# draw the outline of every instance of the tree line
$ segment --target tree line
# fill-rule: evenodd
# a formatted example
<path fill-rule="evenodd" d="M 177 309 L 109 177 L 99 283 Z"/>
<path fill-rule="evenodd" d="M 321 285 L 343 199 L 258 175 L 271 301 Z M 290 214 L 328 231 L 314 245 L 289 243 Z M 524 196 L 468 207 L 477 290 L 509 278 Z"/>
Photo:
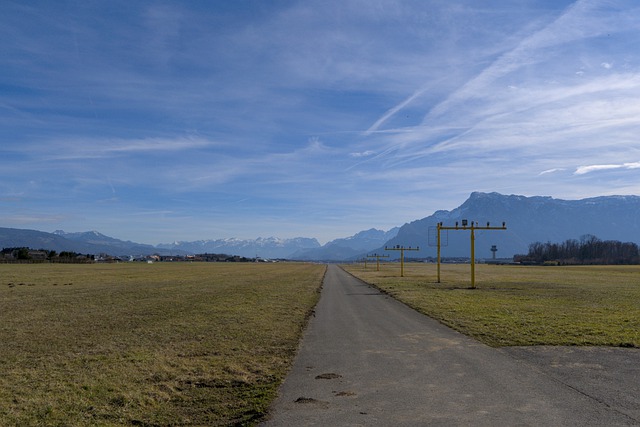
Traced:
<path fill-rule="evenodd" d="M 120 262 L 126 260 L 121 258 L 105 255 L 96 256 L 91 254 L 85 254 L 69 251 L 62 251 L 58 253 L 54 250 L 39 249 L 35 250 L 28 247 L 9 247 L 0 250 L 0 263 L 91 263 L 96 261 L 101 262 Z M 234 255 L 206 253 L 202 254 L 183 256 L 169 256 L 153 255 L 136 258 L 135 261 L 184 262 L 192 262 L 196 261 L 205 262 L 263 262 L 263 260 Z"/>
<path fill-rule="evenodd" d="M 517 262 L 537 264 L 554 263 L 569 265 L 602 264 L 600 265 L 640 264 L 640 254 L 638 245 L 634 243 L 609 240 L 604 241 L 592 235 L 584 235 L 579 240 L 569 239 L 561 243 L 546 243 L 536 242 L 529 245 L 529 251 L 527 255 L 516 255 L 513 260 Z"/>
<path fill-rule="evenodd" d="M 46 262 L 59 263 L 86 263 L 94 260 L 94 255 L 88 254 L 82 254 L 70 251 L 62 251 L 58 253 L 54 250 L 50 250 L 42 249 L 36 250 L 25 247 L 10 247 L 0 250 L 0 262 L 5 263 L 21 263 L 25 262 L 30 263 Z"/>

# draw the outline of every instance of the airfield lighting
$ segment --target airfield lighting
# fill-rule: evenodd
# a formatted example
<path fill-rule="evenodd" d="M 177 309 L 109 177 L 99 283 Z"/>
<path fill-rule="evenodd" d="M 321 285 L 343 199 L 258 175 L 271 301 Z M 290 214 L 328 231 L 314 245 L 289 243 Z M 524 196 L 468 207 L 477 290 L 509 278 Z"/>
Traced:
<path fill-rule="evenodd" d="M 401 277 L 404 277 L 404 252 L 405 250 L 410 251 L 419 251 L 419 247 L 414 248 L 401 246 L 402 245 L 396 245 L 395 247 L 389 248 L 385 247 L 385 250 L 401 251 L 401 258 L 400 256 L 401 262 Z"/>
<path fill-rule="evenodd" d="M 367 254 L 367 258 L 376 258 L 376 271 L 380 271 L 380 263 L 379 259 L 382 258 L 387 258 L 390 256 L 388 255 L 382 255 L 375 253 L 376 254 L 368 255 Z"/>
<path fill-rule="evenodd" d="M 502 222 L 502 227 L 492 227 L 488 221 L 486 227 L 478 226 L 478 223 L 472 221 L 470 226 L 467 228 L 468 220 L 462 220 L 462 230 L 470 230 L 471 266 L 471 287 L 475 289 L 475 230 L 506 230 L 506 222 Z M 441 230 L 459 230 L 457 221 L 455 227 L 447 226 L 443 226 L 443 222 L 437 223 L 437 282 L 440 283 L 440 266 L 441 262 L 440 251 L 440 234 Z"/>

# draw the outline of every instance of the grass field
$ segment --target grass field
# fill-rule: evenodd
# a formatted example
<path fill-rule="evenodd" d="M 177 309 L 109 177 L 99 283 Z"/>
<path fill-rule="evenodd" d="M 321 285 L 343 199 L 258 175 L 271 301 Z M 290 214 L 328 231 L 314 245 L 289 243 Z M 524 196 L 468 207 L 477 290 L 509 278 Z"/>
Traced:
<path fill-rule="evenodd" d="M 264 416 L 293 358 L 306 320 L 317 300 L 325 266 L 309 264 L 162 263 L 150 264 L 124 264 L 110 265 L 0 265 L 0 426 L 135 425 L 146 426 L 197 425 L 253 425 Z M 460 331 L 493 346 L 530 345 L 592 345 L 640 347 L 640 266 L 538 267 L 476 265 L 476 289 L 469 289 L 469 265 L 442 265 L 442 283 L 436 283 L 436 265 L 407 263 L 403 279 L 396 263 L 383 263 L 380 273 L 370 264 L 344 266 L 348 271 L 419 310 Z"/>
<path fill-rule="evenodd" d="M 109 265 L 0 265 L 0 426 L 140 425 L 145 426 L 198 425 L 250 425 L 264 415 L 294 356 L 306 319 L 316 302 L 325 266 L 308 264 L 149 263 Z"/>
<path fill-rule="evenodd" d="M 541 345 L 583 345 L 640 347 L 640 266 L 585 266 L 557 267 L 476 265 L 476 289 L 470 289 L 470 265 L 442 264 L 441 283 L 437 283 L 436 264 L 405 263 L 405 277 L 400 277 L 400 265 L 395 263 L 383 263 L 378 273 L 374 263 L 369 263 L 367 270 L 363 264 L 346 265 L 345 269 L 367 282 L 375 285 L 401 301 L 455 329 L 492 346 Z"/>

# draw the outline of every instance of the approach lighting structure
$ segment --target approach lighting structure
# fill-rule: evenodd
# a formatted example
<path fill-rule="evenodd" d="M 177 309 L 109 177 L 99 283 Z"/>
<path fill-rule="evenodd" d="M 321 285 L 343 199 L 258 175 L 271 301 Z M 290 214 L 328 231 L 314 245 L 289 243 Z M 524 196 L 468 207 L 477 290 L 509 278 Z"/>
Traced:
<path fill-rule="evenodd" d="M 386 247 L 385 246 L 385 250 L 394 251 L 400 251 L 401 255 L 400 260 L 401 258 L 401 277 L 404 277 L 404 251 L 419 251 L 419 247 L 413 248 L 409 246 L 410 247 L 405 247 L 400 245 L 396 245 L 390 248 Z"/>
<path fill-rule="evenodd" d="M 457 221 L 454 226 L 444 226 L 442 222 L 437 224 L 437 283 L 441 282 L 440 272 L 441 258 L 441 245 L 440 230 L 470 230 L 471 272 L 471 288 L 475 288 L 475 230 L 506 230 L 506 223 L 503 221 L 501 226 L 491 226 L 489 221 L 485 226 L 478 225 L 478 222 L 471 221 L 470 226 L 466 219 L 463 219 L 460 226 Z"/>
<path fill-rule="evenodd" d="M 376 258 L 376 271 L 380 271 L 380 263 L 379 259 L 382 258 L 387 258 L 390 256 L 388 255 L 382 255 L 375 253 L 376 254 L 368 255 L 367 254 L 367 258 Z"/>

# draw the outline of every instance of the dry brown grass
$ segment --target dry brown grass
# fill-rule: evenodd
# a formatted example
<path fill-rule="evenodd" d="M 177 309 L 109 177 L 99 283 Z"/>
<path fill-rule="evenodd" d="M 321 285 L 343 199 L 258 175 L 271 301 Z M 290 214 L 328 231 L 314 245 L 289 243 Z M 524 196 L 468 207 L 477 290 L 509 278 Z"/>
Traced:
<path fill-rule="evenodd" d="M 308 314 L 317 301 L 324 266 L 308 264 L 275 264 L 158 263 L 151 265 L 143 264 L 95 265 L 0 265 L 0 425 L 248 425 L 263 417 L 290 365 Z"/>
<path fill-rule="evenodd" d="M 640 347 L 640 266 L 584 266 L 556 267 L 476 265 L 476 289 L 470 289 L 470 265 L 442 264 L 441 283 L 437 283 L 436 265 L 432 264 L 405 263 L 405 277 L 400 278 L 399 265 L 386 262 L 378 273 L 370 266 L 365 270 L 362 265 L 344 266 L 347 270 L 369 283 L 374 284 L 405 303 L 451 327 L 493 346 L 536 345 L 584 345 Z"/>

